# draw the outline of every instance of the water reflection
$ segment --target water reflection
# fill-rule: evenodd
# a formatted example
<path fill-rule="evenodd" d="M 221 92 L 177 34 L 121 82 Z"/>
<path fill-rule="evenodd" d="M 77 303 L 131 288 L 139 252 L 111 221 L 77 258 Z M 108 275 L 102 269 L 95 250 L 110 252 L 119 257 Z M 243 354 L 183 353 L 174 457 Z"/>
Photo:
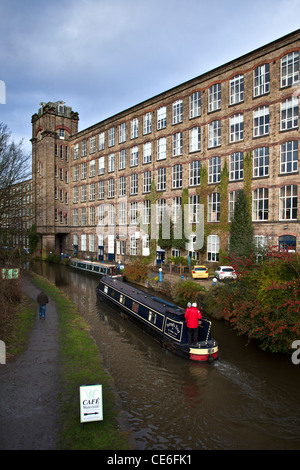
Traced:
<path fill-rule="evenodd" d="M 113 377 L 131 428 L 140 449 L 167 449 L 171 450 L 208 449 L 300 449 L 300 415 L 299 400 L 300 380 L 299 367 L 293 365 L 288 357 L 276 356 L 261 351 L 254 345 L 245 346 L 245 338 L 239 337 L 222 322 L 214 322 L 214 336 L 220 344 L 220 360 L 212 364 L 200 364 L 188 361 L 163 350 L 160 344 L 123 316 L 114 308 L 104 303 L 97 303 L 95 292 L 98 278 L 60 266 L 38 263 L 34 269 L 65 291 L 76 305 L 87 322 L 105 363 Z"/>

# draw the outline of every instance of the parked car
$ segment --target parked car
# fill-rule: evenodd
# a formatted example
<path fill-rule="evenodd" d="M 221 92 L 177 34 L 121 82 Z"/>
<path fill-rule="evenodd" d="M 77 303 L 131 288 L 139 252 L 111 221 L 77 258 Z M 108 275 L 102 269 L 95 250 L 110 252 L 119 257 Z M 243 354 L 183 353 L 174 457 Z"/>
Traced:
<path fill-rule="evenodd" d="M 208 268 L 205 266 L 194 266 L 193 270 L 192 271 L 192 276 L 194 279 L 203 278 L 208 278 Z"/>
<path fill-rule="evenodd" d="M 215 271 L 215 275 L 217 279 L 221 280 L 226 279 L 236 279 L 237 277 L 237 276 L 233 267 L 231 266 L 219 266 Z"/>

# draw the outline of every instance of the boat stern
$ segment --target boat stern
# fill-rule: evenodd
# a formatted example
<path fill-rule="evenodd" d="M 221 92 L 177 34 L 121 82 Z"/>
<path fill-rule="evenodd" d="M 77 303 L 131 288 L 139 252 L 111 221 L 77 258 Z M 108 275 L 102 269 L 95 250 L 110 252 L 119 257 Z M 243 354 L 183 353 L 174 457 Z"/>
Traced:
<path fill-rule="evenodd" d="M 194 345 L 190 345 L 189 355 L 190 359 L 194 361 L 198 361 L 211 362 L 217 359 L 218 357 L 218 345 L 216 341 L 212 340 L 213 341 L 205 342 L 200 342 Z"/>

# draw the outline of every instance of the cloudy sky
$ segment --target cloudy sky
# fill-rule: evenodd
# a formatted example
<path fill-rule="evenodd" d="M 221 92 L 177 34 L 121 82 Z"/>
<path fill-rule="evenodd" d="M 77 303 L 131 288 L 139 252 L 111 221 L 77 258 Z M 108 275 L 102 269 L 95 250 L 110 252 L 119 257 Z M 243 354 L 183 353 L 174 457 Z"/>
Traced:
<path fill-rule="evenodd" d="M 0 78 L 6 87 L 5 104 L 0 104 L 0 121 L 7 124 L 15 141 L 24 140 L 24 149 L 30 153 L 31 117 L 38 109 L 41 102 L 62 100 L 80 114 L 79 131 L 134 105 L 281 37 L 299 28 L 300 0 L 134 0 L 0 0 Z"/>

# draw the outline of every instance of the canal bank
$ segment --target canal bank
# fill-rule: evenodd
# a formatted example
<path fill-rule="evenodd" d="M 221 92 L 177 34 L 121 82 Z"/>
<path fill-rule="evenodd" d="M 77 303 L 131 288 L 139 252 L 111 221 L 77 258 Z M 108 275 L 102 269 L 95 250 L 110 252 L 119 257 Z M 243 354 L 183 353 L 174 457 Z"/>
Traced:
<path fill-rule="evenodd" d="M 45 321 L 39 318 L 37 313 L 28 345 L 24 352 L 8 363 L 0 366 L 0 450 L 52 450 L 61 449 L 112 450 L 135 449 L 136 445 L 128 427 L 113 380 L 105 369 L 99 356 L 99 351 L 89 334 L 89 329 L 70 300 L 58 288 L 39 276 L 30 277 L 27 273 L 21 280 L 22 289 L 26 295 L 35 301 L 41 287 L 46 292 L 50 300 L 47 305 Z M 85 424 L 83 429 L 79 422 L 79 385 L 98 383 L 100 381 L 103 387 L 103 421 Z"/>
<path fill-rule="evenodd" d="M 76 271 L 65 266 L 41 262 L 31 265 L 32 270 L 48 279 L 69 297 L 90 328 L 90 332 L 99 350 L 104 363 L 114 380 L 128 423 L 138 445 L 138 450 L 204 450 L 248 450 L 300 449 L 299 366 L 293 365 L 291 358 L 284 355 L 275 355 L 261 350 L 253 343 L 247 345 L 247 338 L 237 335 L 225 321 L 213 320 L 213 333 L 220 346 L 220 359 L 213 364 L 194 364 L 165 351 L 148 335 L 114 309 L 104 303 L 97 303 L 95 292 L 98 282 L 97 276 Z"/>

